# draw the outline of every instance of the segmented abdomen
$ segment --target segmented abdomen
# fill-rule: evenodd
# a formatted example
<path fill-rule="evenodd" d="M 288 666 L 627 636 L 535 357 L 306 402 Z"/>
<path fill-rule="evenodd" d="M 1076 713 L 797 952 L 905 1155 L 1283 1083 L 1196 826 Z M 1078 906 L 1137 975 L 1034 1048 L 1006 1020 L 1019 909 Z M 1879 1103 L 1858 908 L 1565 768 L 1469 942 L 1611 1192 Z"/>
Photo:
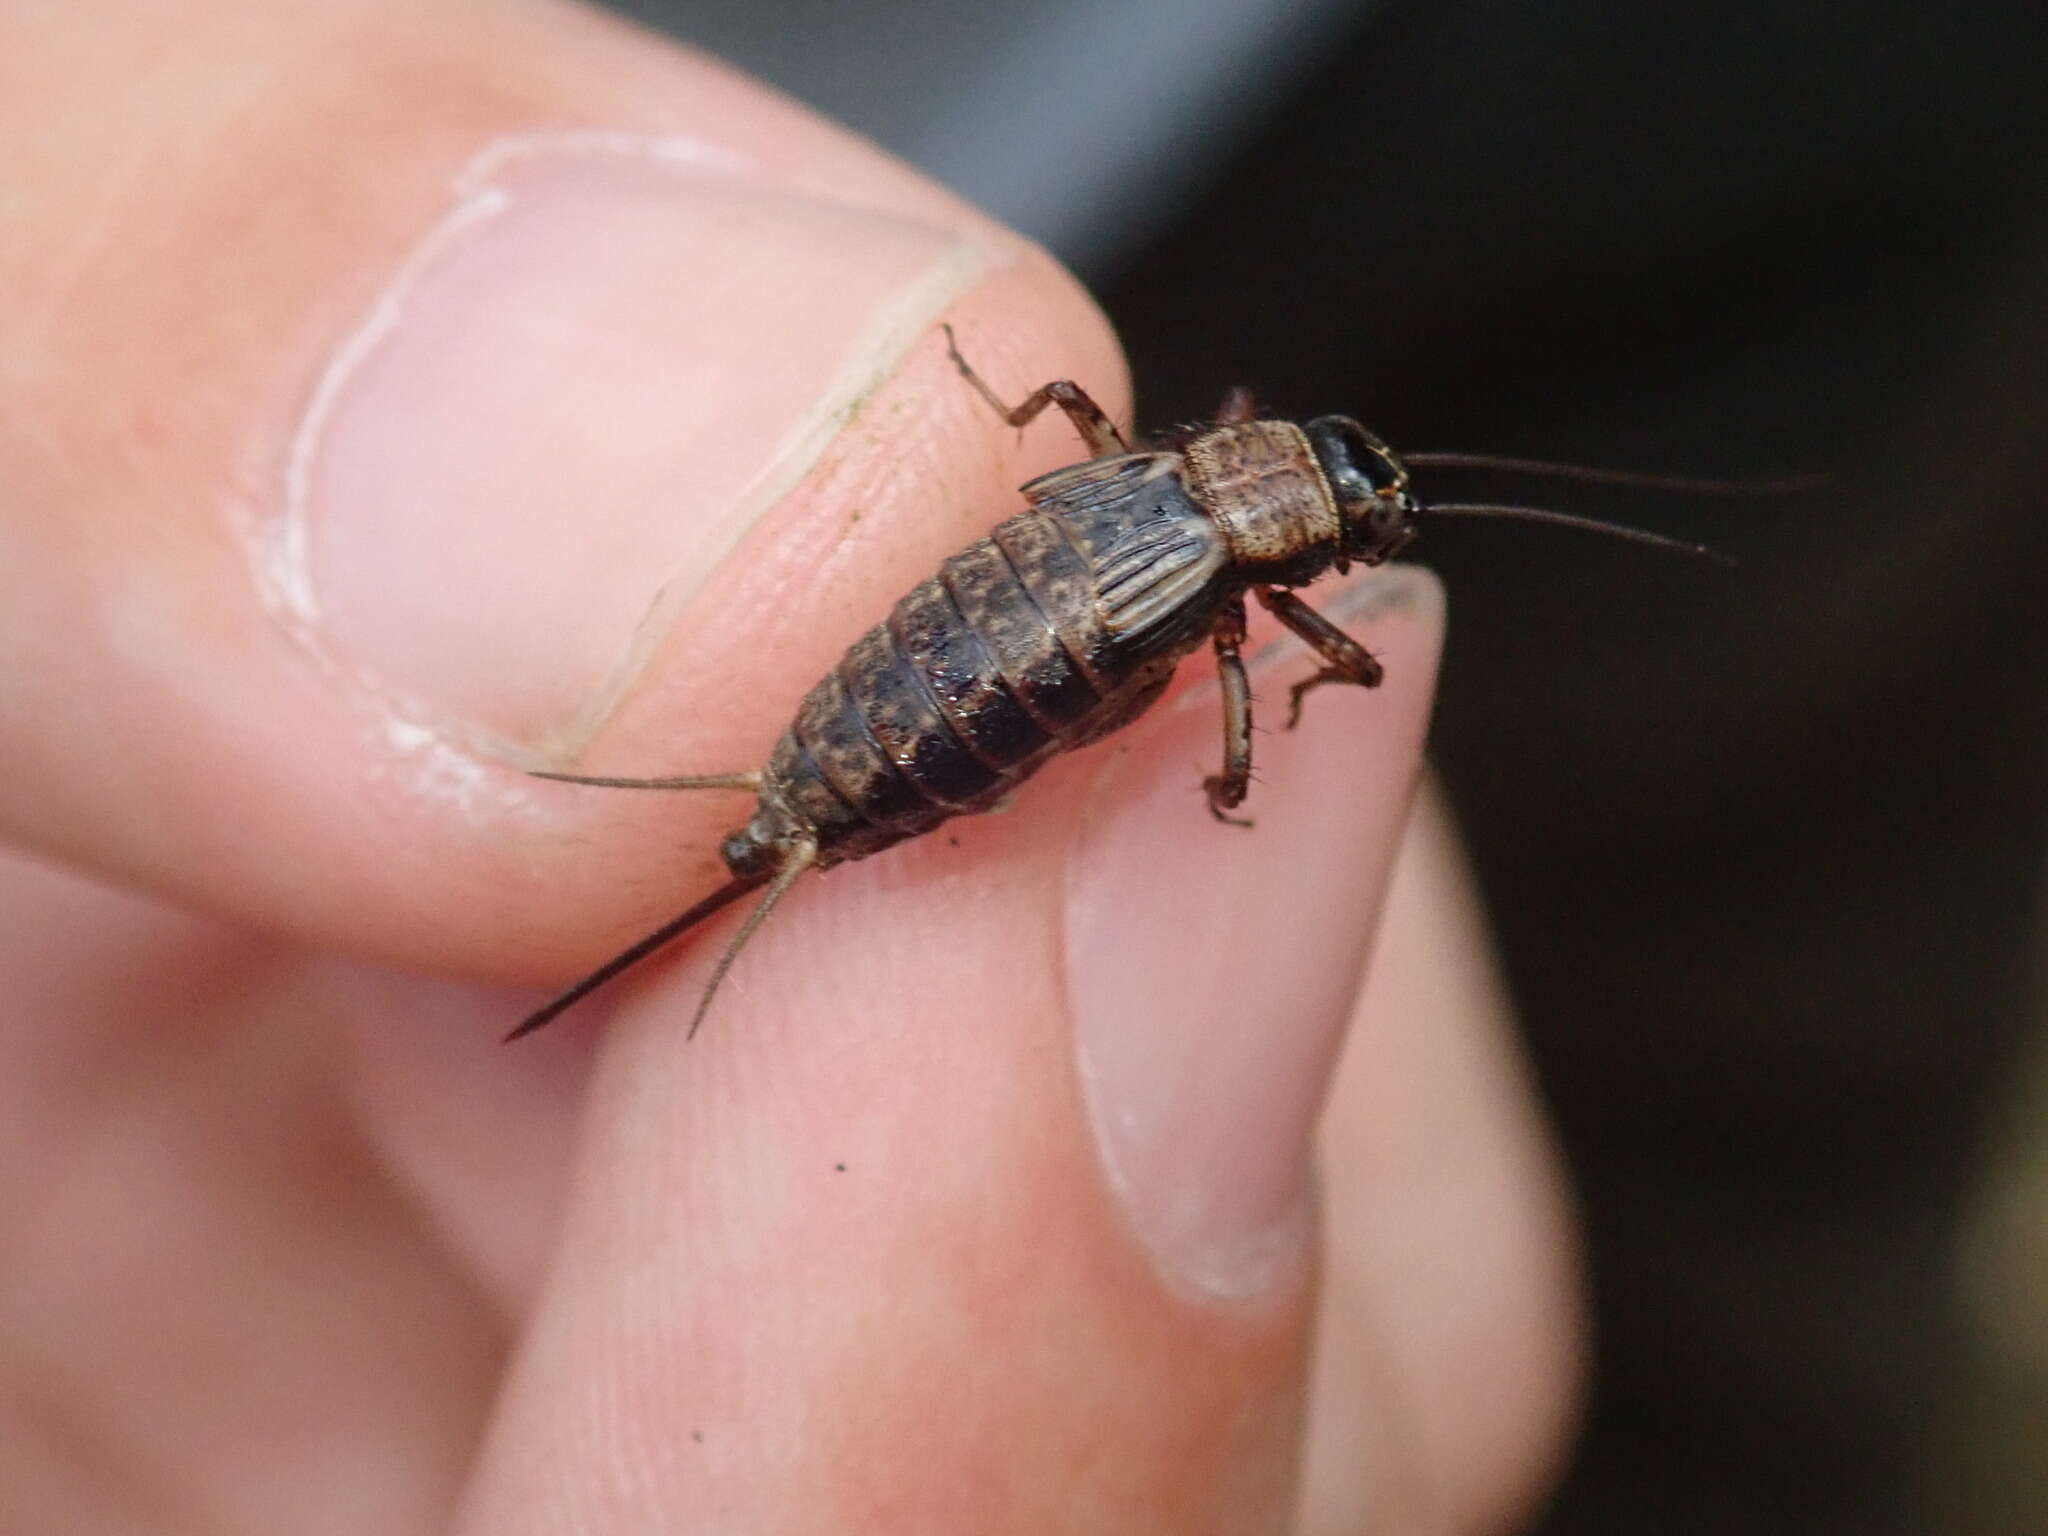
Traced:
<path fill-rule="evenodd" d="M 763 797 L 775 799 L 818 834 L 821 865 L 862 857 L 965 813 L 986 810 L 1052 756 L 1116 728 L 1156 697 L 1186 645 L 1114 632 L 1105 618 L 1087 540 L 1063 526 L 1056 511 L 1034 506 L 948 559 L 937 576 L 918 584 L 810 691 L 770 758 Z"/>

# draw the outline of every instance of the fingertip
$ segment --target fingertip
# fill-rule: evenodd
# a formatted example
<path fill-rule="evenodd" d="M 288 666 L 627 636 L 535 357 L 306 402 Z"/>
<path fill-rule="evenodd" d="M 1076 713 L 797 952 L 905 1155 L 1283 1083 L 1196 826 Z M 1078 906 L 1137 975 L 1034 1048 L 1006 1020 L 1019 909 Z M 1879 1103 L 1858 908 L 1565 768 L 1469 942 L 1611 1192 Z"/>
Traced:
<path fill-rule="evenodd" d="M 1254 734 L 1257 789 L 1245 827 L 1209 817 L 1183 765 L 1217 752 L 1220 691 L 1202 682 L 1133 731 L 1127 754 L 1101 776 L 1070 894 L 1068 948 L 1080 1063 L 1105 1164 L 1135 1228 L 1172 1282 L 1209 1295 L 1257 1294 L 1289 1270 L 1305 1270 L 1312 1241 L 1310 1155 L 1313 1128 L 1340 1047 L 1419 764 L 1441 633 L 1440 587 L 1419 567 L 1387 567 L 1325 594 L 1324 611 L 1385 660 L 1383 686 L 1319 689 L 1300 731 Z M 1304 647 L 1291 639 L 1253 656 L 1249 675 L 1262 695 L 1302 670 Z"/>
<path fill-rule="evenodd" d="M 1329 1256 L 1313 1393 L 1303 1530 L 1334 1535 L 1389 1516 L 1452 1529 L 1514 1529 L 1552 1482 L 1568 1445 L 1585 1379 L 1585 1319 L 1570 1193 L 1513 1033 L 1512 1012 L 1454 826 L 1436 793 L 1423 794 L 1406 833 L 1373 963 L 1323 1127 L 1321 1158 Z"/>

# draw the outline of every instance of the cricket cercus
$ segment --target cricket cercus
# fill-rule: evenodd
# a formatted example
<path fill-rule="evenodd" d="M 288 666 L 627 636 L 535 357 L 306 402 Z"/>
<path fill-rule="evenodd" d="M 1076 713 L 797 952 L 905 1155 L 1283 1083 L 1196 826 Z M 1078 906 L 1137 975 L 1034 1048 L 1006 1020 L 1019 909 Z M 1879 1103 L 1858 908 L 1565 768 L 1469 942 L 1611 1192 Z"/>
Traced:
<path fill-rule="evenodd" d="M 692 1036 L 739 951 L 801 873 L 868 856 L 963 815 L 988 810 L 1052 758 L 1125 727 L 1160 697 L 1179 662 L 1206 641 L 1213 649 L 1223 692 L 1223 767 L 1205 782 L 1210 813 L 1227 822 L 1246 796 L 1251 772 L 1251 703 L 1243 660 L 1247 595 L 1269 610 L 1321 658 L 1321 669 L 1292 687 L 1289 728 L 1298 721 L 1304 693 L 1326 683 L 1377 686 L 1382 668 L 1362 646 L 1312 609 L 1294 590 L 1331 571 L 1385 562 L 1415 538 L 1418 519 L 1442 515 L 1509 516 L 1590 528 L 1701 554 L 1701 547 L 1556 511 L 1486 503 L 1422 502 L 1410 490 L 1409 466 L 1486 468 L 1711 492 L 1777 490 L 1773 485 L 1684 481 L 1469 454 L 1397 455 L 1348 416 L 1262 420 L 1246 390 L 1231 390 L 1212 421 L 1134 448 L 1080 386 L 1058 379 L 1008 408 L 968 364 L 946 326 L 947 349 L 962 376 L 1006 423 L 1021 428 L 1056 405 L 1079 431 L 1090 457 L 1023 485 L 1026 506 L 914 587 L 810 690 L 762 770 L 640 779 L 540 773 L 536 777 L 619 789 L 744 790 L 758 797 L 752 816 L 721 844 L 729 882 L 527 1017 L 507 1038 L 536 1031 L 590 992 L 758 886 L 768 889 L 721 956 L 689 1026 Z"/>

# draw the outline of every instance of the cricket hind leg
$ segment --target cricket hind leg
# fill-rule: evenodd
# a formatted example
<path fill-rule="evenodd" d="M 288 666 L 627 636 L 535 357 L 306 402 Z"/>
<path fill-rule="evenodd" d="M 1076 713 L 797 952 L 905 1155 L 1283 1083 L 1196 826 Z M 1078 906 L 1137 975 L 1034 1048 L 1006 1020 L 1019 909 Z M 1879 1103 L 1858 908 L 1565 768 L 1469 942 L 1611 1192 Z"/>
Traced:
<path fill-rule="evenodd" d="M 1007 424 L 1022 429 L 1051 405 L 1057 405 L 1069 419 L 1095 458 L 1130 451 L 1130 447 L 1108 415 L 1074 381 L 1063 379 L 1046 383 L 1017 407 L 1007 407 L 961 355 L 951 325 L 942 324 L 951 360 L 966 381 Z"/>
<path fill-rule="evenodd" d="M 1288 730 L 1299 723 L 1303 696 L 1314 688 L 1333 681 L 1371 688 L 1379 686 L 1385 676 L 1382 667 L 1367 649 L 1292 592 L 1281 589 L 1262 587 L 1255 589 L 1259 601 L 1316 652 L 1325 664 L 1319 672 L 1291 687 Z"/>
<path fill-rule="evenodd" d="M 503 1038 L 509 1043 L 544 1027 L 576 1003 L 749 892 L 766 886 L 766 892 L 721 954 L 693 1014 L 685 1039 L 693 1039 L 717 992 L 739 954 L 799 876 L 815 864 L 819 853 L 816 839 L 806 837 L 782 845 L 780 862 L 766 870 L 738 874 L 711 894 L 608 961 L 529 1016 Z"/>

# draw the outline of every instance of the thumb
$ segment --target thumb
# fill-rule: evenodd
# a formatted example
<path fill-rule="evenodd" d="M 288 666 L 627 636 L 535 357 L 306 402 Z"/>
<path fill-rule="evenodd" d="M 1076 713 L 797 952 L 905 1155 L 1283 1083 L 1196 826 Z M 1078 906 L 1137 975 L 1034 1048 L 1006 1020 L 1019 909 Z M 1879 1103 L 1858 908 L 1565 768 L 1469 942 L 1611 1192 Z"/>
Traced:
<path fill-rule="evenodd" d="M 933 326 L 951 313 L 993 369 L 1088 375 L 1113 400 L 1121 370 L 1099 316 L 1050 260 L 858 141 L 724 70 L 574 7 L 277 6 L 211 0 L 178 10 L 41 8 L 0 21 L 0 56 L 24 61 L 0 96 L 7 141 L 33 147 L 10 176 L 0 259 L 0 461 L 9 601 L 0 607 L 0 713 L 9 723 L 0 838 L 309 941 L 410 966 L 539 983 L 573 971 L 713 869 L 722 806 L 676 805 L 670 841 L 606 839 L 618 822 L 518 771 L 573 760 L 600 732 L 619 757 L 686 769 L 753 766 L 780 727 L 782 702 L 827 663 L 858 598 L 915 580 L 1023 473 L 1073 455 L 1045 434 L 1034 467 L 1008 434 L 959 430 L 983 406 L 955 389 Z"/>
<path fill-rule="evenodd" d="M 605 1039 L 561 1245 L 472 1487 L 464 1530 L 1048 1531 L 1276 1531 L 1286 1527 L 1295 1471 L 1317 1229 L 1309 1173 L 1311 1128 L 1356 986 L 1416 768 L 1439 631 L 1438 588 L 1422 572 L 1388 571 L 1334 605 L 1386 662 L 1383 690 L 1323 690 L 1299 732 L 1262 735 L 1254 831 L 1216 825 L 1199 789 L 1219 747 L 1217 689 L 1196 685 L 1106 745 L 1058 763 L 1025 789 L 1009 815 L 979 818 L 801 884 L 754 941 L 693 1046 L 681 1031 L 732 920 L 624 1000 Z M 1253 666 L 1266 696 L 1308 666 L 1291 642 Z"/>

